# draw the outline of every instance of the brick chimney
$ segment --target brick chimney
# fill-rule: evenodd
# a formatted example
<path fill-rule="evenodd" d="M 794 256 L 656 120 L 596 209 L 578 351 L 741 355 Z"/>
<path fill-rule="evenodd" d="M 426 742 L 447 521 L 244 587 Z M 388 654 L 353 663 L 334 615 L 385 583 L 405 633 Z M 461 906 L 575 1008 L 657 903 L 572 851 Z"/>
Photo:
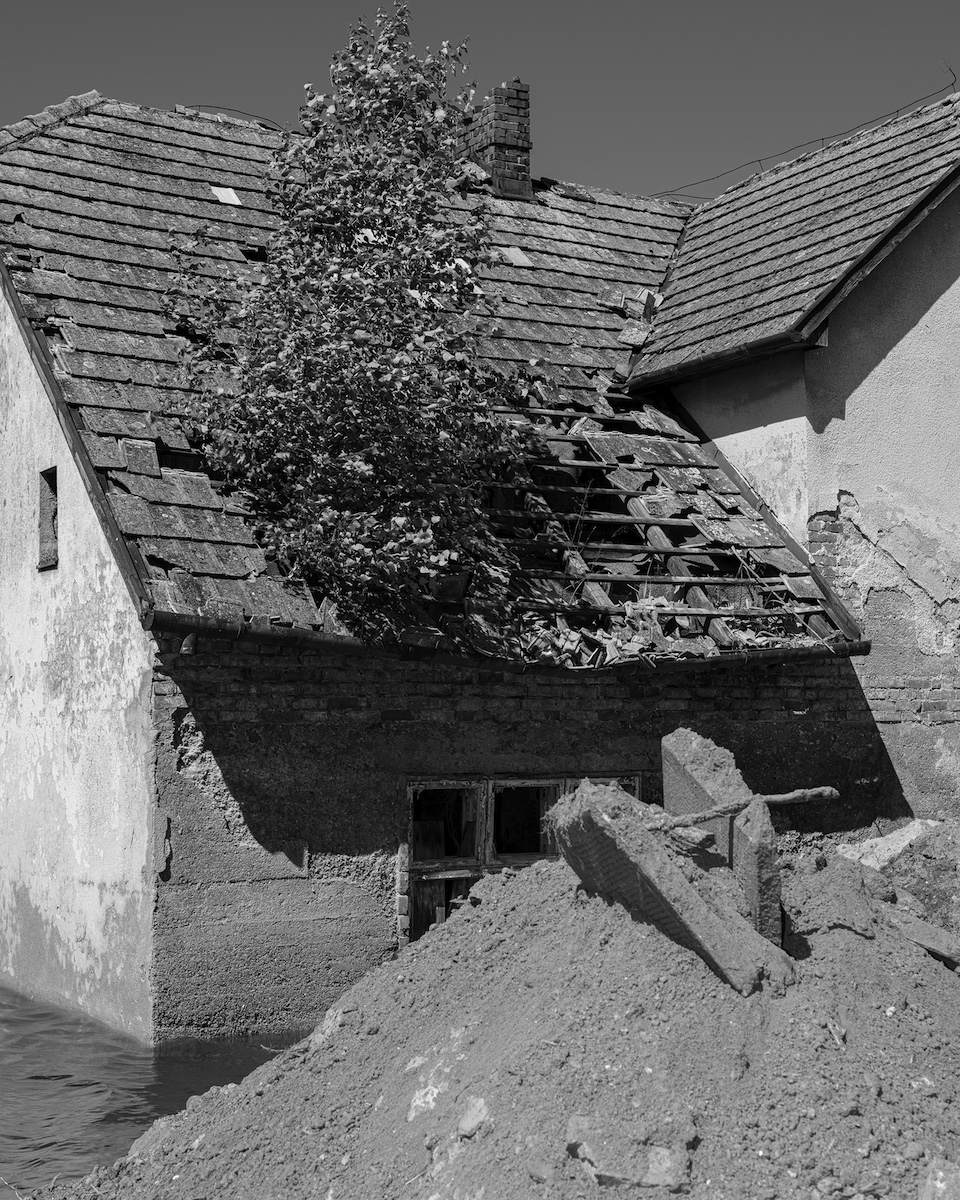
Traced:
<path fill-rule="evenodd" d="M 530 169 L 530 153 L 529 86 L 517 79 L 494 89 L 468 120 L 464 134 L 465 155 L 489 173 L 494 191 L 504 198 L 533 199 Z"/>

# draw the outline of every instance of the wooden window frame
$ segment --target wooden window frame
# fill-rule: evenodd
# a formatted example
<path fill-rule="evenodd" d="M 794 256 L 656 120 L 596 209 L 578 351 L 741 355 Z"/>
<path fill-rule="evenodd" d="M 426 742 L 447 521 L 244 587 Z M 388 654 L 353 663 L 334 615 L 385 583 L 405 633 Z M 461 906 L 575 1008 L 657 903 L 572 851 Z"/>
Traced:
<path fill-rule="evenodd" d="M 496 776 L 418 777 L 406 782 L 408 820 L 406 846 L 401 849 L 407 863 L 407 885 L 401 894 L 407 897 L 407 905 L 401 906 L 404 913 L 413 909 L 413 889 L 420 883 L 437 884 L 444 881 L 477 879 L 507 869 L 520 869 L 542 859 L 554 859 L 559 855 L 549 844 L 547 834 L 541 834 L 541 850 L 536 853 L 505 853 L 497 851 L 494 840 L 495 809 L 497 794 L 507 788 L 536 788 L 550 794 L 542 799 L 542 812 L 565 793 L 574 790 L 584 776 Z M 477 792 L 476 854 L 472 856 L 446 856 L 436 859 L 414 860 L 413 814 L 416 796 L 422 791 L 450 789 Z M 620 774 L 588 777 L 595 783 L 617 783 L 637 798 L 641 798 L 641 778 L 639 772 L 626 771 Z M 437 920 L 445 919 L 446 912 L 441 918 L 438 906 Z"/>

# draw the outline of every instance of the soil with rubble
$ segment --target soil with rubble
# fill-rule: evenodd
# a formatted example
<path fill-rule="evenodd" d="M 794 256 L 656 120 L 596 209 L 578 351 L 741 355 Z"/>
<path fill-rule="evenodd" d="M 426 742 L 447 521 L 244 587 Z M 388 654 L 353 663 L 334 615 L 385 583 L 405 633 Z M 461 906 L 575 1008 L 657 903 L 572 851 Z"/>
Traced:
<path fill-rule="evenodd" d="M 468 1200 L 569 1200 L 612 1191 L 655 1198 L 680 1192 L 705 1200 L 952 1196 L 925 1183 L 938 1158 L 960 1163 L 960 976 L 885 923 L 873 897 L 892 899 L 902 869 L 909 903 L 944 923 L 957 917 L 957 833 L 924 854 L 922 840 L 882 875 L 841 858 L 810 838 L 784 838 L 784 903 L 791 922 L 787 948 L 798 961 L 798 982 L 784 994 L 741 996 L 719 980 L 700 958 L 618 907 L 586 893 L 563 860 L 484 879 L 455 915 L 345 993 L 311 1037 L 275 1058 L 244 1081 L 193 1099 L 185 1112 L 157 1122 L 118 1164 L 48 1196 L 106 1200 L 200 1200 L 207 1197 Z"/>

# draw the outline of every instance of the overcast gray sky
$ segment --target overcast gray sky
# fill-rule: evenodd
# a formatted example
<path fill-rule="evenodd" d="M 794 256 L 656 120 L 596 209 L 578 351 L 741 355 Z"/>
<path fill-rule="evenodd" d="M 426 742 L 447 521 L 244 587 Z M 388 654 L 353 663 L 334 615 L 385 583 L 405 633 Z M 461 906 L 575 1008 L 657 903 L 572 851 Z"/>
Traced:
<path fill-rule="evenodd" d="M 747 160 L 766 156 L 870 120 L 951 83 L 944 59 L 960 72 L 960 2 L 951 0 L 638 0 L 412 0 L 414 41 L 420 46 L 470 36 L 470 73 L 482 90 L 517 75 L 531 84 L 534 173 L 650 195 L 709 176 Z M 0 74 L 0 125 L 92 87 L 116 99 L 160 107 L 184 104 L 241 109 L 286 124 L 294 123 L 305 81 L 326 85 L 329 60 L 358 14 L 372 19 L 377 0 L 57 0 L 16 4 L 7 0 L 0 21 L 4 65 Z M 695 189 L 709 195 L 719 184 Z"/>

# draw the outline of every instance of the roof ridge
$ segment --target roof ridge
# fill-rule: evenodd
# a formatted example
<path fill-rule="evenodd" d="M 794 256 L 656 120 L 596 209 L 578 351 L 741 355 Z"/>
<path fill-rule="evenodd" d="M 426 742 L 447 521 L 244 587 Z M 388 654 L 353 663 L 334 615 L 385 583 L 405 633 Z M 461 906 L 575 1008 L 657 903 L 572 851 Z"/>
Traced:
<path fill-rule="evenodd" d="M 757 180 L 769 180 L 801 163 L 807 163 L 812 159 L 847 145 L 887 127 L 900 123 L 906 123 L 941 106 L 953 105 L 954 109 L 960 108 L 960 90 L 931 103 L 905 113 L 856 130 L 852 133 L 822 146 L 818 149 L 776 163 L 768 169 L 757 172 L 733 184 L 722 192 L 698 205 L 695 210 L 698 215 L 711 208 L 737 191 L 756 184 Z"/>
<path fill-rule="evenodd" d="M 108 100 L 95 89 L 85 93 L 69 97 L 60 103 L 47 106 L 38 113 L 27 116 L 18 121 L 0 129 L 0 152 L 14 142 L 22 141 L 43 132 L 75 115 L 89 111 Z"/>
<path fill-rule="evenodd" d="M 197 118 L 223 124 L 234 125 L 254 129 L 260 132 L 279 132 L 283 127 L 269 118 L 254 118 L 247 120 L 232 116 L 220 111 L 213 113 L 204 111 L 198 107 L 192 107 L 176 104 L 173 110 L 153 108 L 152 106 L 138 106 L 155 112 L 168 113 L 172 111 L 177 115 Z"/>

